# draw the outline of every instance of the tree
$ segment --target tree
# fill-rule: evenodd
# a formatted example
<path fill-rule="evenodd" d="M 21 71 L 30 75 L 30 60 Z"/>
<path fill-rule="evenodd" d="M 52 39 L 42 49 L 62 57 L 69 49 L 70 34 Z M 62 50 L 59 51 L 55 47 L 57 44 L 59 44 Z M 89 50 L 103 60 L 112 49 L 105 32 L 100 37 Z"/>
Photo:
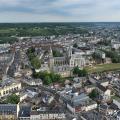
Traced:
<path fill-rule="evenodd" d="M 83 70 L 79 70 L 78 75 L 80 77 L 85 77 L 87 74 L 87 72 L 84 68 Z"/>
<path fill-rule="evenodd" d="M 61 53 L 57 50 L 53 50 L 53 56 L 56 57 L 62 57 L 64 55 Z"/>
<path fill-rule="evenodd" d="M 61 75 L 57 74 L 53 73 L 55 72 L 48 73 L 47 71 L 41 72 L 36 73 L 34 70 L 33 75 L 34 78 L 39 78 L 43 80 L 43 82 L 45 85 L 49 85 L 51 83 L 56 82 L 60 82 L 62 80 Z"/>
<path fill-rule="evenodd" d="M 44 84 L 47 85 L 51 84 L 52 82 L 51 78 L 49 77 L 51 76 L 46 75 L 48 76 L 45 76 L 44 80 Z"/>
<path fill-rule="evenodd" d="M 97 90 L 95 89 L 93 89 L 91 93 L 89 95 L 90 98 L 95 99 L 99 94 Z"/>
<path fill-rule="evenodd" d="M 35 48 L 31 47 L 32 48 L 29 48 L 27 52 L 30 53 L 34 53 L 35 52 Z"/>
<path fill-rule="evenodd" d="M 39 69 L 41 66 L 41 62 L 37 56 L 35 54 L 35 48 L 29 48 L 27 51 L 28 57 L 30 61 L 32 66 L 34 67 L 32 68 Z"/>
<path fill-rule="evenodd" d="M 105 52 L 107 57 L 110 57 L 113 63 L 120 63 L 120 56 L 117 52 L 113 51 L 101 50 L 104 52 Z"/>
<path fill-rule="evenodd" d="M 20 97 L 15 94 L 11 94 L 13 95 L 8 96 L 6 102 L 9 103 L 14 104 L 18 104 L 20 100 Z"/>
<path fill-rule="evenodd" d="M 76 66 L 75 68 L 74 66 L 73 73 L 74 74 L 78 74 L 80 70 L 78 66 Z"/>
<path fill-rule="evenodd" d="M 73 69 L 73 74 L 78 75 L 80 77 L 85 77 L 87 75 L 87 71 L 85 69 L 81 70 L 80 70 L 78 66 Z"/>
<path fill-rule="evenodd" d="M 35 57 L 31 60 L 31 64 L 35 69 L 39 69 L 41 67 L 41 63 L 39 59 L 37 58 L 39 57 Z"/>
<path fill-rule="evenodd" d="M 61 75 L 57 74 L 55 74 L 55 82 L 57 82 L 58 80 L 58 82 L 62 80 Z"/>

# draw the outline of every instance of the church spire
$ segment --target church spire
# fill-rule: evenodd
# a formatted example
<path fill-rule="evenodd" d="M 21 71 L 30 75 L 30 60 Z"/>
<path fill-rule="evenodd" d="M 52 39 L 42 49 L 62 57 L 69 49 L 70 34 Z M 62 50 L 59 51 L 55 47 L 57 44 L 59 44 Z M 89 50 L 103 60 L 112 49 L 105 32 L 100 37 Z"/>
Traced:
<path fill-rule="evenodd" d="M 72 55 L 72 46 L 70 46 L 69 49 L 68 53 L 70 58 Z"/>
<path fill-rule="evenodd" d="M 50 47 L 50 57 L 53 57 L 53 52 L 51 46 Z"/>

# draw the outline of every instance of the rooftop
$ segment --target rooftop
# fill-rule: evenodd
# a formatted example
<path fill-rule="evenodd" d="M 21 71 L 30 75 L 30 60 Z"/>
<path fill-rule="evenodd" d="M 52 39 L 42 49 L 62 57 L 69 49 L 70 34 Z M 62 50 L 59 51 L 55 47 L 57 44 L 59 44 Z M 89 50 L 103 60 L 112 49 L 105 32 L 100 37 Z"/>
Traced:
<path fill-rule="evenodd" d="M 17 104 L 0 104 L 0 114 L 4 114 L 2 113 L 7 114 L 16 114 L 17 112 Z"/>
<path fill-rule="evenodd" d="M 13 78 L 6 77 L 5 76 L 0 84 L 0 86 L 1 88 L 12 85 L 19 83 L 19 82 L 14 80 Z"/>

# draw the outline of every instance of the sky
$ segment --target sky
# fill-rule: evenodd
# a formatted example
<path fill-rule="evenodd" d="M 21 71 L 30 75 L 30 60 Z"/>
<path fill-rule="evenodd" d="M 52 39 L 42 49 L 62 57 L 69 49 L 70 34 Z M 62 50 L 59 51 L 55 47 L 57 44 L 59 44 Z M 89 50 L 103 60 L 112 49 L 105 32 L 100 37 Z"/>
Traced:
<path fill-rule="evenodd" d="M 12 22 L 120 22 L 120 0 L 0 0 L 0 21 L 1 23 Z"/>

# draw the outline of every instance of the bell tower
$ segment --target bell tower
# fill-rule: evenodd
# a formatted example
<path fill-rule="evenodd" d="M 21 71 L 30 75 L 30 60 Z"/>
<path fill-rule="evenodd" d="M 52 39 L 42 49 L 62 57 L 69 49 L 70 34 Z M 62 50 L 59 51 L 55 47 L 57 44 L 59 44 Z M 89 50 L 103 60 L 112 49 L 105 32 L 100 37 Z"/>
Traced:
<path fill-rule="evenodd" d="M 52 49 L 50 45 L 49 59 L 49 66 L 50 70 L 53 70 L 54 64 L 54 59 Z"/>

